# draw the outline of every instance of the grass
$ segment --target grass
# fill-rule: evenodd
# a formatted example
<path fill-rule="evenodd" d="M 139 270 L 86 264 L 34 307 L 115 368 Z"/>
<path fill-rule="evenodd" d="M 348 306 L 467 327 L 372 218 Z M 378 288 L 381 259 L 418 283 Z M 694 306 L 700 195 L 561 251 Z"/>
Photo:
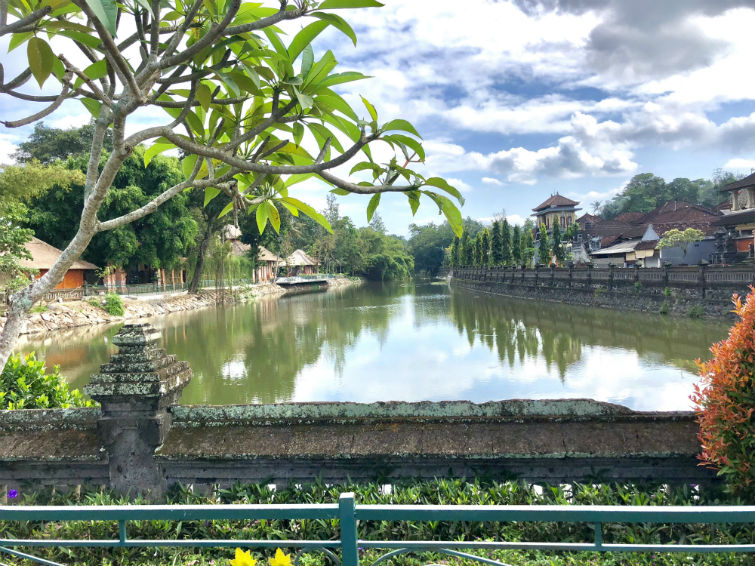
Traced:
<path fill-rule="evenodd" d="M 318 482 L 307 486 L 273 490 L 266 485 L 246 484 L 216 490 L 210 495 L 199 495 L 186 488 L 175 488 L 166 500 L 170 504 L 265 503 L 336 503 L 341 492 L 354 490 L 358 504 L 507 504 L 530 505 L 556 504 L 659 505 L 746 505 L 714 488 L 700 490 L 687 486 L 672 489 L 662 486 L 607 485 L 546 486 L 541 490 L 523 483 L 451 480 L 442 480 L 396 483 L 388 494 L 380 483 L 352 484 L 331 486 Z M 489 523 L 391 522 L 381 521 L 360 523 L 360 538 L 370 540 L 429 540 L 585 542 L 593 539 L 590 525 L 558 523 Z M 338 539 L 338 522 L 326 520 L 287 521 L 257 520 L 253 521 L 201 521 L 177 523 L 164 521 L 146 521 L 129 524 L 129 538 L 270 539 Z M 482 550 L 477 554 L 515 566 L 750 566 L 755 562 L 752 554 L 628 553 L 563 552 Z M 234 548 L 196 549 L 35 549 L 34 554 L 68 564 L 139 565 L 154 564 L 204 566 L 229 565 Z M 604 541 L 619 543 L 670 543 L 751 544 L 755 538 L 755 525 L 625 525 L 604 525 Z M 4 523 L 0 524 L 0 538 L 117 538 L 117 524 L 110 522 L 44 523 Z M 92 490 L 66 494 L 40 490 L 28 492 L 22 490 L 13 504 L 72 505 L 146 504 L 141 498 L 122 498 L 108 491 Z M 409 566 L 439 563 L 467 566 L 475 562 L 433 553 L 397 556 L 390 564 Z M 305 566 L 328 563 L 323 554 L 309 553 L 302 556 L 299 563 Z M 360 563 L 370 564 L 385 551 L 367 550 L 360 553 Z M 266 563 L 273 551 L 253 551 L 261 566 Z M 9 564 L 25 564 L 2 557 L 0 561 Z"/>

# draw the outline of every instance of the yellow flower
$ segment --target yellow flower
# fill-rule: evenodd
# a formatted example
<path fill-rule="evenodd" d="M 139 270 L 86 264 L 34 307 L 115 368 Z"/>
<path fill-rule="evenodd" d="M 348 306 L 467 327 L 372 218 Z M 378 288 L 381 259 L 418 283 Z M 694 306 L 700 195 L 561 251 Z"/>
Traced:
<path fill-rule="evenodd" d="M 275 558 L 269 559 L 269 566 L 292 566 L 290 554 L 284 554 L 280 548 L 276 550 Z"/>
<path fill-rule="evenodd" d="M 251 551 L 244 552 L 240 548 L 236 548 L 235 555 L 235 559 L 231 560 L 230 565 L 233 566 L 256 566 L 256 561 L 251 556 Z"/>

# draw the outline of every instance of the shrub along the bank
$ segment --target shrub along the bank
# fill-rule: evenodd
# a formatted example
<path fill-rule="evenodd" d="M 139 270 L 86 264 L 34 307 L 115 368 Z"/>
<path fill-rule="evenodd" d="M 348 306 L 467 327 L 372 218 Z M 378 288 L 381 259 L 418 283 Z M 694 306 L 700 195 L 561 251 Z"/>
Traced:
<path fill-rule="evenodd" d="M 61 408 L 95 406 L 94 402 L 86 399 L 80 391 L 75 389 L 71 390 L 60 374 L 59 366 L 55 366 L 50 373 L 46 370 L 44 361 L 36 359 L 35 353 L 31 352 L 23 358 L 15 355 L 10 356 L 0 376 L 0 409 L 18 409 Z"/>
<path fill-rule="evenodd" d="M 582 505 L 701 505 L 746 504 L 741 500 L 712 488 L 618 485 L 531 486 L 523 483 L 452 480 L 441 479 L 393 484 L 388 494 L 381 482 L 362 484 L 328 485 L 321 483 L 275 490 L 264 484 L 247 484 L 219 490 L 210 495 L 198 495 L 188 488 L 175 488 L 166 501 L 170 504 L 249 504 L 336 503 L 341 492 L 354 491 L 358 504 L 541 505 L 545 504 Z M 514 522 L 510 523 L 398 522 L 362 522 L 359 526 L 360 538 L 371 540 L 464 540 L 585 542 L 593 539 L 592 526 L 584 524 Z M 339 521 L 321 520 L 289 521 L 285 520 L 229 521 L 218 520 L 185 522 L 147 521 L 128 524 L 129 537 L 144 539 L 338 539 Z M 752 555 L 745 554 L 641 553 L 604 554 L 580 552 L 507 551 L 479 551 L 480 555 L 520 566 L 580 565 L 667 566 L 694 565 L 743 566 L 752 564 Z M 233 555 L 233 549 L 69 549 L 33 549 L 36 555 L 70 564 L 157 564 L 228 565 Z M 683 525 L 611 524 L 604 527 L 604 541 L 620 543 L 664 543 L 751 544 L 755 534 L 755 525 Z M 118 524 L 112 521 L 70 523 L 0 522 L 0 539 L 16 537 L 86 539 L 118 538 Z M 145 500 L 120 498 L 109 492 L 89 491 L 66 495 L 47 491 L 25 492 L 21 490 L 13 504 L 76 505 L 144 504 Z M 413 566 L 441 561 L 457 564 L 457 560 L 426 552 L 423 556 L 398 556 L 390 564 Z M 301 565 L 326 564 L 325 558 L 317 553 L 302 557 Z M 362 563 L 371 564 L 382 552 L 362 551 Z M 263 565 L 268 551 L 252 551 Z"/>
<path fill-rule="evenodd" d="M 702 384 L 696 384 L 692 399 L 697 405 L 700 428 L 699 438 L 702 446 L 701 459 L 705 464 L 714 468 L 725 478 L 732 492 L 755 502 L 755 288 L 751 287 L 744 304 L 739 296 L 734 295 L 735 313 L 741 318 L 730 330 L 728 338 L 711 347 L 712 359 L 704 364 L 698 360 Z"/>

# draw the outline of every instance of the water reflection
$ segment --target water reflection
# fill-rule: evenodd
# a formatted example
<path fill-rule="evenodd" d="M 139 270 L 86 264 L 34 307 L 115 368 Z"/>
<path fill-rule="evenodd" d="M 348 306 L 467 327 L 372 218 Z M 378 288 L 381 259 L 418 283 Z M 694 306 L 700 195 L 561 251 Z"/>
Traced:
<path fill-rule="evenodd" d="M 181 397 L 184 403 L 224 404 L 250 402 L 315 401 L 358 401 L 470 399 L 477 402 L 508 398 L 589 397 L 626 404 L 637 409 L 685 409 L 693 378 L 694 358 L 706 355 L 708 345 L 726 335 L 726 324 L 670 319 L 656 316 L 508 299 L 446 288 L 438 284 L 413 283 L 376 286 L 270 300 L 232 307 L 173 314 L 150 321 L 163 331 L 165 350 L 190 363 L 195 376 Z M 36 349 L 51 363 L 59 363 L 70 382 L 80 388 L 113 351 L 109 341 L 117 327 L 58 332 L 25 343 L 23 350 Z"/>

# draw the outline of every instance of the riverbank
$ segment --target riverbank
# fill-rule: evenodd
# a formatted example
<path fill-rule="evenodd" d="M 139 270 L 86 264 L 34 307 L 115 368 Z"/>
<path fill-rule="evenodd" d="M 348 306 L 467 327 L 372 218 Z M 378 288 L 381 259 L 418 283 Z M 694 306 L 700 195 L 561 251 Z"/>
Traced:
<path fill-rule="evenodd" d="M 24 334 L 34 334 L 90 326 L 111 324 L 164 315 L 176 312 L 196 310 L 216 306 L 220 304 L 262 299 L 275 299 L 285 294 L 285 290 L 276 284 L 261 284 L 248 287 L 234 289 L 233 293 L 228 291 L 202 290 L 197 294 L 189 294 L 185 291 L 137 296 L 123 296 L 123 300 L 125 312 L 123 316 L 110 315 L 98 305 L 98 297 L 88 297 L 82 300 L 59 302 L 51 302 L 37 308 L 37 312 L 31 313 Z M 356 281 L 345 277 L 337 277 L 330 280 L 329 287 L 337 289 L 354 285 Z M 0 330 L 4 326 L 5 318 L 0 316 Z"/>

